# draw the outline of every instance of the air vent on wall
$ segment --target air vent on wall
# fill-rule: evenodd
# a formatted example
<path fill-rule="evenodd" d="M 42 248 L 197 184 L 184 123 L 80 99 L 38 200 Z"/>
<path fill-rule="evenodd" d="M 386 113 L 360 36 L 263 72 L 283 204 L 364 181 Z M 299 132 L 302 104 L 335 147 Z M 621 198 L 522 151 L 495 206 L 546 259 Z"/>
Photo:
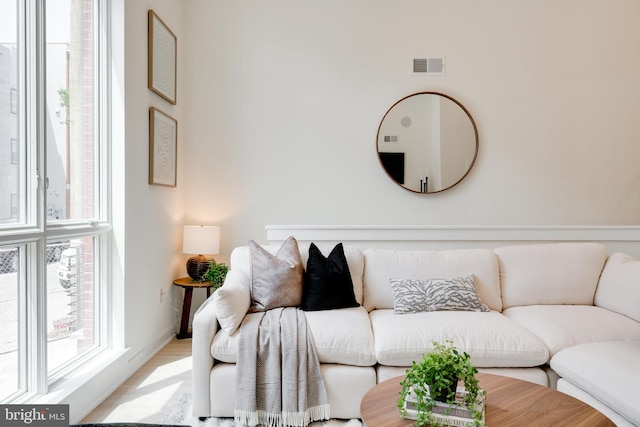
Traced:
<path fill-rule="evenodd" d="M 384 142 L 387 143 L 397 143 L 398 141 L 397 136 L 395 135 L 385 135 L 384 138 Z"/>
<path fill-rule="evenodd" d="M 424 57 L 420 58 L 413 58 L 413 74 L 420 75 L 438 75 L 440 76 L 445 75 L 445 57 Z"/>

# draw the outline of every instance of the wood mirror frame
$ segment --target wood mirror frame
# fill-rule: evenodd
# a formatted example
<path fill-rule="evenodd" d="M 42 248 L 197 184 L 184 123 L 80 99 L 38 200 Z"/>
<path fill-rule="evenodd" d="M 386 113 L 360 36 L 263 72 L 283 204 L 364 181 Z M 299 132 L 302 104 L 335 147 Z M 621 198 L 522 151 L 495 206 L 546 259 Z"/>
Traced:
<path fill-rule="evenodd" d="M 379 160 L 383 168 L 390 178 L 404 189 L 417 193 L 438 193 L 454 187 L 468 175 L 477 158 L 479 144 L 477 127 L 472 117 L 466 108 L 454 98 L 438 92 L 419 92 L 407 96 L 394 103 L 384 115 L 378 128 L 376 145 Z"/>

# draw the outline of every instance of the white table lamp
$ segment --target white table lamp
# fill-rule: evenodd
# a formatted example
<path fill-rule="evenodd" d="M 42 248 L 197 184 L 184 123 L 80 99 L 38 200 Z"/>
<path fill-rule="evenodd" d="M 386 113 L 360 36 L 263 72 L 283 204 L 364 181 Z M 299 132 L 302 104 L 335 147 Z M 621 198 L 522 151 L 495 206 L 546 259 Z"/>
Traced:
<path fill-rule="evenodd" d="M 217 226 L 191 225 L 184 225 L 183 248 L 183 253 L 188 254 L 196 254 L 196 256 L 190 257 L 186 264 L 188 275 L 195 281 L 201 281 L 202 277 L 209 267 L 212 259 L 204 255 L 214 255 L 219 253 L 220 233 L 220 228 Z"/>

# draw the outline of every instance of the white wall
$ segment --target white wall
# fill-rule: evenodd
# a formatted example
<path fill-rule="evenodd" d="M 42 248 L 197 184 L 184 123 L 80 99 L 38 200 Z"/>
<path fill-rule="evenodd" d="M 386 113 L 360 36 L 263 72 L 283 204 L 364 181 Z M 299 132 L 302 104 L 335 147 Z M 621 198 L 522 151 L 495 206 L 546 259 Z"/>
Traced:
<path fill-rule="evenodd" d="M 177 188 L 148 185 L 149 133 L 149 107 L 153 106 L 178 120 L 178 162 L 183 158 L 184 125 L 183 114 L 186 98 L 182 89 L 184 85 L 184 54 L 182 48 L 184 25 L 181 3 L 167 0 L 125 2 L 125 125 L 124 192 L 125 196 L 124 217 L 124 229 L 125 315 L 125 343 L 135 351 L 142 351 L 161 337 L 175 333 L 176 313 L 174 307 L 181 308 L 181 300 L 171 282 L 185 271 L 182 263 L 181 244 L 185 179 L 184 168 L 178 167 Z M 174 33 L 179 41 L 177 52 L 178 74 L 177 106 L 171 105 L 147 88 L 147 12 L 151 8 Z M 160 292 L 161 287 L 166 291 L 167 296 L 161 303 Z"/>
<path fill-rule="evenodd" d="M 640 73 L 640 3 L 632 0 L 616 0 L 612 2 L 473 0 L 416 0 L 399 3 L 385 0 L 329 0 L 321 2 L 191 0 L 185 4 L 185 98 L 185 175 L 186 218 L 204 218 L 221 225 L 224 252 L 251 239 L 264 240 L 266 224 L 567 225 L 571 224 L 624 225 L 640 223 L 640 120 L 640 85 L 637 80 Z M 423 90 L 441 91 L 461 101 L 477 122 L 480 141 L 479 157 L 469 176 L 452 190 L 437 195 L 421 195 L 402 190 L 387 177 L 376 158 L 375 141 L 379 120 L 396 99 Z M 410 75 L 411 58 L 428 54 L 446 55 L 447 75 L 443 78 Z"/>

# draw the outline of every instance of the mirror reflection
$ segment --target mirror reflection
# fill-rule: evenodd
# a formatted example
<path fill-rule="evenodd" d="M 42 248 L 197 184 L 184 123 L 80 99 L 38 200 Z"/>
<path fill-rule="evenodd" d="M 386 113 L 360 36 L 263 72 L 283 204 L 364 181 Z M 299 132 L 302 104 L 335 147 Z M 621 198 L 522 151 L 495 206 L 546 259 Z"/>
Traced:
<path fill-rule="evenodd" d="M 446 190 L 456 185 L 468 174 L 476 159 L 478 147 L 478 137 L 476 125 L 468 111 L 456 100 L 446 95 L 435 92 L 422 92 L 407 96 L 397 102 L 387 111 L 380 124 L 377 137 L 377 149 L 380 161 L 387 174 L 397 183 L 407 190 L 422 193 L 434 193 Z"/>

